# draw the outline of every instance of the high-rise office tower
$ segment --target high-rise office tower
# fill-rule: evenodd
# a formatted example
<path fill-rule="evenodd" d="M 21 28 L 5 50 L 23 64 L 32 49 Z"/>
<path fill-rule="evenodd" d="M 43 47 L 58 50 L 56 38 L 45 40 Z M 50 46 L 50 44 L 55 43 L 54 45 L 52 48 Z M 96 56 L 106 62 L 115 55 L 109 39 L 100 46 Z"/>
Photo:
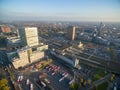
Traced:
<path fill-rule="evenodd" d="M 37 46 L 39 43 L 38 36 L 38 32 L 36 27 L 27 27 L 19 29 L 19 32 L 22 43 L 23 46 L 28 46 L 32 47 L 33 46 Z"/>
<path fill-rule="evenodd" d="M 72 40 L 76 39 L 75 38 L 75 26 L 69 26 L 66 34 L 67 39 Z"/>
<path fill-rule="evenodd" d="M 104 25 L 101 21 L 100 24 L 98 28 L 98 36 L 100 36 L 102 31 L 105 26 L 105 23 Z"/>

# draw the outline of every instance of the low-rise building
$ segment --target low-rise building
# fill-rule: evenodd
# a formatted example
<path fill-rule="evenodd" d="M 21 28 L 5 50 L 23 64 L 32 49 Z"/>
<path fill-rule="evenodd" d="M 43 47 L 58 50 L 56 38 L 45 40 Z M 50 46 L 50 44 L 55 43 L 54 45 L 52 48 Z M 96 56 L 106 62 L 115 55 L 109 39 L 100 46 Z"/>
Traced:
<path fill-rule="evenodd" d="M 11 33 L 12 32 L 10 27 L 8 26 L 3 26 L 5 25 L 1 26 L 0 27 L 0 31 L 3 33 Z"/>
<path fill-rule="evenodd" d="M 19 38 L 16 36 L 12 37 L 7 37 L 7 47 L 10 48 L 18 48 L 19 47 L 20 48 L 22 46 L 20 38 Z"/>
<path fill-rule="evenodd" d="M 47 45 L 41 45 L 37 47 L 36 48 L 36 49 L 35 50 L 35 46 L 34 48 L 28 47 L 24 47 L 20 49 L 18 49 L 18 50 L 13 52 L 7 53 L 8 58 L 12 63 L 16 70 L 17 69 L 20 67 L 23 67 L 29 64 L 39 60 L 43 58 L 44 58 L 45 54 L 45 52 L 48 48 L 45 49 L 45 47 L 49 46 Z M 39 49 L 37 49 L 37 48 L 41 48 Z"/>

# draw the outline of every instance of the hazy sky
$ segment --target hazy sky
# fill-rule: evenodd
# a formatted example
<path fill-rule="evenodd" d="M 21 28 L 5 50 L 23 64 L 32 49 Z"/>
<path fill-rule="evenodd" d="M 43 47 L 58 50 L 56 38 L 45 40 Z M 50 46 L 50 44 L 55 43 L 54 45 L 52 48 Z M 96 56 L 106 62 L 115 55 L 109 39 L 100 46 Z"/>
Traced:
<path fill-rule="evenodd" d="M 71 21 L 120 21 L 120 0 L 0 0 L 0 20 L 7 20 L 5 21 L 14 20 L 50 20 Z"/>

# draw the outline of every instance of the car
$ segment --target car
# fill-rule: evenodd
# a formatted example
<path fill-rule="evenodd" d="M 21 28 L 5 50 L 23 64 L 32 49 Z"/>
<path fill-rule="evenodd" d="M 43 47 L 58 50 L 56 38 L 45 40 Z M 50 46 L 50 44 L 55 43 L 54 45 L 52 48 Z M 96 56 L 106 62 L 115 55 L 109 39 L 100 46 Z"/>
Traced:
<path fill-rule="evenodd" d="M 46 84 L 42 81 L 40 81 L 44 88 L 45 86 L 46 88 Z"/>
<path fill-rule="evenodd" d="M 59 67 L 57 67 L 53 70 L 56 71 L 57 71 L 61 68 Z"/>
<path fill-rule="evenodd" d="M 64 77 L 65 79 L 68 75 L 68 73 L 66 74 L 60 79 L 59 80 L 60 83 L 63 79 L 64 81 Z"/>
<path fill-rule="evenodd" d="M 54 88 L 52 86 L 48 85 L 45 87 L 45 90 L 54 90 Z"/>
<path fill-rule="evenodd" d="M 45 73 L 41 73 L 43 74 L 39 75 L 39 79 L 46 77 L 48 75 Z"/>
<path fill-rule="evenodd" d="M 54 69 L 55 68 L 50 69 L 53 71 Z"/>
<path fill-rule="evenodd" d="M 68 73 L 66 72 L 65 72 L 61 75 L 64 76 Z"/>
<path fill-rule="evenodd" d="M 59 70 L 60 68 L 58 65 L 57 69 Z"/>
<path fill-rule="evenodd" d="M 20 82 L 20 77 L 19 75 L 17 81 Z"/>
<path fill-rule="evenodd" d="M 22 82 L 23 78 L 23 75 L 19 75 L 21 76 L 18 76 L 18 82 Z"/>
<path fill-rule="evenodd" d="M 59 69 L 54 69 L 54 72 L 57 72 L 58 70 Z"/>
<path fill-rule="evenodd" d="M 67 77 L 69 74 L 67 72 L 64 77 Z"/>
<path fill-rule="evenodd" d="M 26 81 L 26 85 L 27 87 L 30 83 L 29 79 L 27 79 Z"/>
<path fill-rule="evenodd" d="M 37 83 L 38 83 L 40 87 L 46 87 L 46 85 L 42 80 L 38 80 Z"/>
<path fill-rule="evenodd" d="M 73 83 L 75 80 L 73 78 L 69 83 L 69 85 Z"/>
<path fill-rule="evenodd" d="M 46 84 L 50 84 L 50 81 L 46 78 L 45 77 L 44 81 Z"/>
<path fill-rule="evenodd" d="M 117 90 L 117 87 L 115 85 L 113 89 L 116 90 Z"/>
<path fill-rule="evenodd" d="M 30 86 L 30 90 L 33 90 L 33 84 L 31 82 Z"/>
<path fill-rule="evenodd" d="M 45 68 L 48 69 L 50 67 L 48 66 Z"/>
<path fill-rule="evenodd" d="M 54 68 L 57 68 L 59 66 L 55 65 L 54 64 Z"/>
<path fill-rule="evenodd" d="M 60 82 L 65 78 L 61 77 L 63 78 L 59 79 L 59 83 Z"/>
<path fill-rule="evenodd" d="M 54 72 L 51 74 L 52 76 L 56 74 L 56 72 Z"/>
<path fill-rule="evenodd" d="M 51 71 L 52 68 L 51 67 L 47 70 Z"/>

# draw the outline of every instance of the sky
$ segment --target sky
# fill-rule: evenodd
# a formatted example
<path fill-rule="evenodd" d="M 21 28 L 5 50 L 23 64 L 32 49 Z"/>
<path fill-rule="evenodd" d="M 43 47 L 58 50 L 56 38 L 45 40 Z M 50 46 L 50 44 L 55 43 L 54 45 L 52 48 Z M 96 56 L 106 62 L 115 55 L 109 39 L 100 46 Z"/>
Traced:
<path fill-rule="evenodd" d="M 45 20 L 52 21 L 107 21 L 120 22 L 120 0 L 0 0 L 0 20 L 4 21 L 17 20 L 23 20 L 25 21 L 30 20 L 41 21 Z"/>

